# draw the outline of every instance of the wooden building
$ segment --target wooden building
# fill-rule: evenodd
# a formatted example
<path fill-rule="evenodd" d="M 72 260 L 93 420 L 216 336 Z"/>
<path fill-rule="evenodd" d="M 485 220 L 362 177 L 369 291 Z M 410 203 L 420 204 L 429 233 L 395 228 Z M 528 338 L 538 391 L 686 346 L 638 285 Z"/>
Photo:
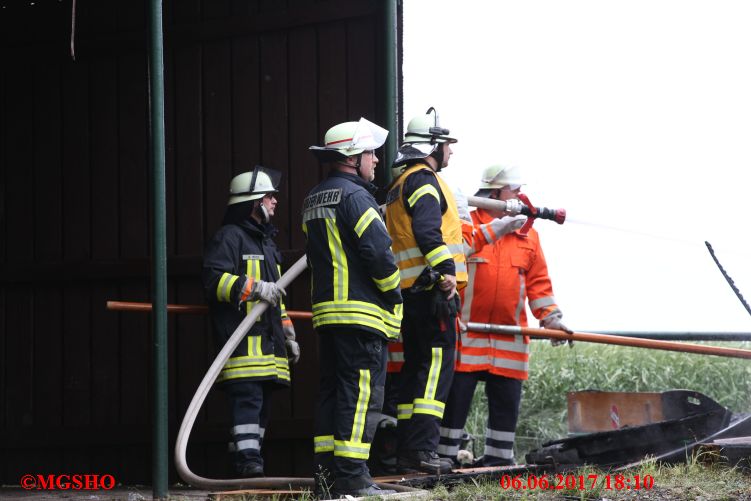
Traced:
<path fill-rule="evenodd" d="M 146 0 L 76 0 L 74 18 L 72 0 L 0 1 L 0 277 L 0 484 L 16 484 L 24 473 L 108 473 L 124 484 L 151 481 L 151 323 L 148 314 L 106 311 L 106 300 L 149 301 L 151 237 L 147 56 Z M 168 296 L 169 303 L 203 303 L 199 274 L 203 245 L 221 223 L 231 177 L 259 163 L 284 172 L 275 223 L 281 230 L 277 241 L 289 265 L 304 252 L 299 210 L 302 198 L 325 174 L 307 148 L 320 143 L 328 126 L 364 116 L 380 124 L 384 118 L 383 67 L 384 2 L 373 0 L 170 0 L 164 2 L 166 105 Z M 309 322 L 296 322 L 303 357 L 293 371 L 294 387 L 277 393 L 265 446 L 268 475 L 308 475 L 312 458 L 312 421 L 317 384 L 317 343 Z M 216 352 L 206 316 L 177 314 L 169 319 L 169 422 L 171 447 L 184 412 Z M 196 474 L 216 478 L 231 476 L 227 452 L 229 414 L 222 393 L 212 391 L 192 434 L 187 461 Z M 310 310 L 307 273 L 289 291 L 289 309 Z M 75 61 L 71 56 L 71 26 L 75 18 Z"/>

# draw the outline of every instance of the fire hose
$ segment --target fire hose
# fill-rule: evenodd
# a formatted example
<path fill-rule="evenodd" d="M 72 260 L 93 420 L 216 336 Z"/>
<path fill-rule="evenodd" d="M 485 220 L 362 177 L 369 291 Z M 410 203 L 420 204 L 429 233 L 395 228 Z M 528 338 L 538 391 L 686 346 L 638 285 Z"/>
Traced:
<path fill-rule="evenodd" d="M 518 196 L 522 203 L 519 214 L 529 217 L 519 231 L 523 234 L 527 234 L 536 219 L 541 219 L 552 220 L 559 224 L 564 224 L 566 217 L 566 213 L 565 209 L 551 209 L 543 207 L 542 208 L 533 206 L 527 195 L 520 193 Z M 492 210 L 506 211 L 506 203 L 503 201 L 481 197 L 469 196 L 467 199 L 469 205 L 480 208 Z"/>
<path fill-rule="evenodd" d="M 193 473 L 188 466 L 186 456 L 188 440 L 199 411 L 219 374 L 233 352 L 255 322 L 268 307 L 268 303 L 260 301 L 251 310 L 238 326 L 223 347 L 208 370 L 195 393 L 188 407 L 178 432 L 175 448 L 175 465 L 178 473 L 183 480 L 192 486 L 209 489 L 216 488 L 273 488 L 285 485 L 292 487 L 314 487 L 314 479 L 297 477 L 272 477 L 229 479 L 209 479 Z M 307 268 L 306 256 L 303 256 L 291 266 L 289 270 L 276 282 L 281 288 L 285 288 Z M 506 210 L 506 202 L 475 197 L 468 197 L 468 201 L 471 205 L 499 210 Z M 539 217 L 555 220 L 554 213 L 532 207 L 528 208 L 530 220 Z M 391 484 L 379 484 L 382 488 L 404 492 L 415 490 L 412 488 Z M 565 219 L 565 212 L 559 224 Z"/>
<path fill-rule="evenodd" d="M 216 488 L 237 488 L 241 487 L 256 488 L 272 488 L 287 484 L 291 487 L 304 487 L 313 488 L 314 484 L 313 479 L 309 478 L 289 477 L 271 477 L 232 479 L 211 479 L 199 476 L 192 472 L 187 464 L 186 453 L 189 436 L 198 414 L 213 384 L 227 361 L 237 346 L 255 322 L 268 307 L 268 303 L 260 300 L 242 321 L 225 344 L 206 373 L 188 407 L 178 432 L 175 448 L 175 465 L 178 473 L 183 480 L 192 486 L 209 489 Z M 287 272 L 283 274 L 277 283 L 280 287 L 285 288 L 307 268 L 306 259 L 304 255 L 294 263 Z"/>
<path fill-rule="evenodd" d="M 199 411 L 224 365 L 254 323 L 267 308 L 269 304 L 261 300 L 251 310 L 235 330 L 215 359 L 201 382 L 188 407 L 178 432 L 175 448 L 175 465 L 178 473 L 183 480 L 192 486 L 206 489 L 219 488 L 276 488 L 283 486 L 302 488 L 314 488 L 314 482 L 313 478 L 291 477 L 272 477 L 225 479 L 211 479 L 200 476 L 192 472 L 188 466 L 186 456 L 188 440 Z M 304 255 L 289 268 L 276 283 L 282 288 L 289 286 L 308 266 Z M 388 484 L 379 484 L 382 488 L 404 492 L 416 490 L 410 487 Z"/>
<path fill-rule="evenodd" d="M 523 202 L 520 214 L 535 218 L 551 220 L 561 224 L 565 223 L 566 213 L 565 209 L 554 209 L 534 207 L 530 202 L 528 197 L 524 194 L 520 194 L 520 198 Z M 506 204 L 504 201 L 488 198 L 472 196 L 467 196 L 468 205 L 479 208 L 504 211 L 506 210 Z"/>
<path fill-rule="evenodd" d="M 751 359 L 751 350 L 685 343 L 610 335 L 579 332 L 569 333 L 559 330 L 481 323 L 471 321 L 466 324 L 469 331 L 516 335 L 526 335 L 532 337 L 547 338 L 588 342 L 654 349 L 738 358 Z"/>
<path fill-rule="evenodd" d="M 194 474 L 187 465 L 186 454 L 189 437 L 199 411 L 219 373 L 237 346 L 257 319 L 267 309 L 268 304 L 262 301 L 256 304 L 240 324 L 217 356 L 204 377 L 187 409 L 179 430 L 175 447 L 175 458 L 176 468 L 181 478 L 192 486 L 203 488 L 273 488 L 285 485 L 292 487 L 314 487 L 313 479 L 296 477 L 275 477 L 231 479 L 210 479 Z M 751 359 L 751 350 L 737 349 L 607 335 L 576 332 L 572 334 L 562 331 L 476 323 L 470 322 L 467 327 L 472 331 L 527 335 L 533 337 L 552 338 L 694 353 Z M 563 225 L 566 215 L 565 209 L 550 209 L 533 207 L 526 196 L 520 213 L 529 216 L 529 228 L 536 218 L 552 220 Z M 277 282 L 281 288 L 287 287 L 307 266 L 306 257 L 302 256 Z M 476 197 L 468 197 L 468 203 L 476 207 L 503 211 L 507 205 L 502 201 Z M 120 302 L 108 302 L 108 309 L 136 311 L 150 311 L 152 305 Z M 207 308 L 201 305 L 168 305 L 168 313 L 205 313 Z M 378 484 L 384 488 L 400 491 L 413 491 L 408 487 L 391 484 Z M 290 318 L 312 318 L 309 312 L 288 311 Z"/>

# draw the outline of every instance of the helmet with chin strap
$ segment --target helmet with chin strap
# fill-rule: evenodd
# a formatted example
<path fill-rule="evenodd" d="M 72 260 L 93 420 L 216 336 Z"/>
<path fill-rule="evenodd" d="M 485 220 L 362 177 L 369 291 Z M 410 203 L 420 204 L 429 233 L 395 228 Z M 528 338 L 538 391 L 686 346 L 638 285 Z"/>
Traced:
<path fill-rule="evenodd" d="M 412 118 L 408 124 L 404 139 L 404 143 L 416 144 L 423 143 L 435 144 L 450 143 L 456 143 L 457 139 L 449 136 L 450 130 L 440 126 L 439 116 L 434 107 L 430 107 L 425 114 Z"/>
<path fill-rule="evenodd" d="M 357 156 L 355 168 L 359 174 L 362 153 L 374 150 L 382 146 L 385 142 L 388 134 L 387 130 L 361 117 L 358 122 L 346 122 L 335 125 L 326 132 L 324 140 L 325 146 L 310 146 L 309 148 L 321 162 L 336 162 L 345 160 L 349 157 Z"/>
<path fill-rule="evenodd" d="M 270 216 L 262 200 L 267 195 L 277 193 L 281 177 L 281 171 L 257 165 L 253 169 L 235 176 L 230 183 L 230 194 L 223 224 L 231 223 L 246 219 L 249 211 L 257 215 L 266 223 L 270 222 Z"/>
<path fill-rule="evenodd" d="M 251 171 L 242 173 L 234 177 L 230 183 L 230 197 L 227 205 L 231 205 L 247 201 L 260 199 L 269 194 L 278 192 L 278 185 L 281 178 L 281 172 L 258 165 Z"/>
<path fill-rule="evenodd" d="M 441 145 L 447 143 L 451 144 L 457 142 L 456 138 L 449 136 L 450 130 L 440 126 L 439 116 L 434 107 L 430 107 L 425 114 L 412 118 L 408 124 L 402 147 L 398 151 L 392 167 L 392 177 L 397 177 L 403 172 L 407 164 L 414 160 L 424 159 L 431 155 L 435 157 L 438 162 L 438 172 L 443 167 L 443 149 Z"/>

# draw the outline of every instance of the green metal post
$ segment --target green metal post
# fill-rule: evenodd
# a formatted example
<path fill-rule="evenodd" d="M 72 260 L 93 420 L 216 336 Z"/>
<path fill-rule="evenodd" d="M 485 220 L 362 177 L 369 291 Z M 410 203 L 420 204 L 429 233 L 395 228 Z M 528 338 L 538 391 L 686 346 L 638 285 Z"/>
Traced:
<path fill-rule="evenodd" d="M 387 185 L 392 181 L 391 168 L 399 143 L 398 118 L 399 103 L 397 57 L 397 0 L 384 0 L 384 70 L 385 108 L 385 126 L 390 132 L 384 147 L 384 159 L 382 171 Z"/>
<path fill-rule="evenodd" d="M 149 37 L 149 78 L 152 190 L 153 222 L 152 275 L 153 301 L 152 328 L 154 338 L 153 355 L 154 380 L 153 397 L 153 449 L 152 464 L 153 498 L 158 499 L 166 498 L 168 494 L 168 382 L 167 359 L 167 279 L 166 244 L 165 157 L 164 82 L 162 9 L 162 0 L 150 0 Z"/>

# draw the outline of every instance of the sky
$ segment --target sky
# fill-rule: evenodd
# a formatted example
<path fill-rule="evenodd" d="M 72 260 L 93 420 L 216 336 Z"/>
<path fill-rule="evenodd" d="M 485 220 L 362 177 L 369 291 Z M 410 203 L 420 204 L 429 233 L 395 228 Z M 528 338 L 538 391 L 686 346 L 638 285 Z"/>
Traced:
<path fill-rule="evenodd" d="M 724 267 L 747 300 L 751 301 L 751 63 L 750 2 L 722 0 L 558 0 L 490 1 L 404 0 L 404 122 L 434 106 L 442 122 L 458 140 L 449 166 L 441 174 L 449 184 L 470 195 L 475 193 L 483 168 L 496 163 L 520 166 L 528 182 L 523 190 L 535 206 L 566 209 L 569 218 L 563 226 L 542 219 L 535 222 L 545 253 L 557 301 L 564 314 L 564 323 L 574 330 L 715 331 L 751 332 L 751 318 L 715 265 L 703 242 L 710 241 Z"/>

